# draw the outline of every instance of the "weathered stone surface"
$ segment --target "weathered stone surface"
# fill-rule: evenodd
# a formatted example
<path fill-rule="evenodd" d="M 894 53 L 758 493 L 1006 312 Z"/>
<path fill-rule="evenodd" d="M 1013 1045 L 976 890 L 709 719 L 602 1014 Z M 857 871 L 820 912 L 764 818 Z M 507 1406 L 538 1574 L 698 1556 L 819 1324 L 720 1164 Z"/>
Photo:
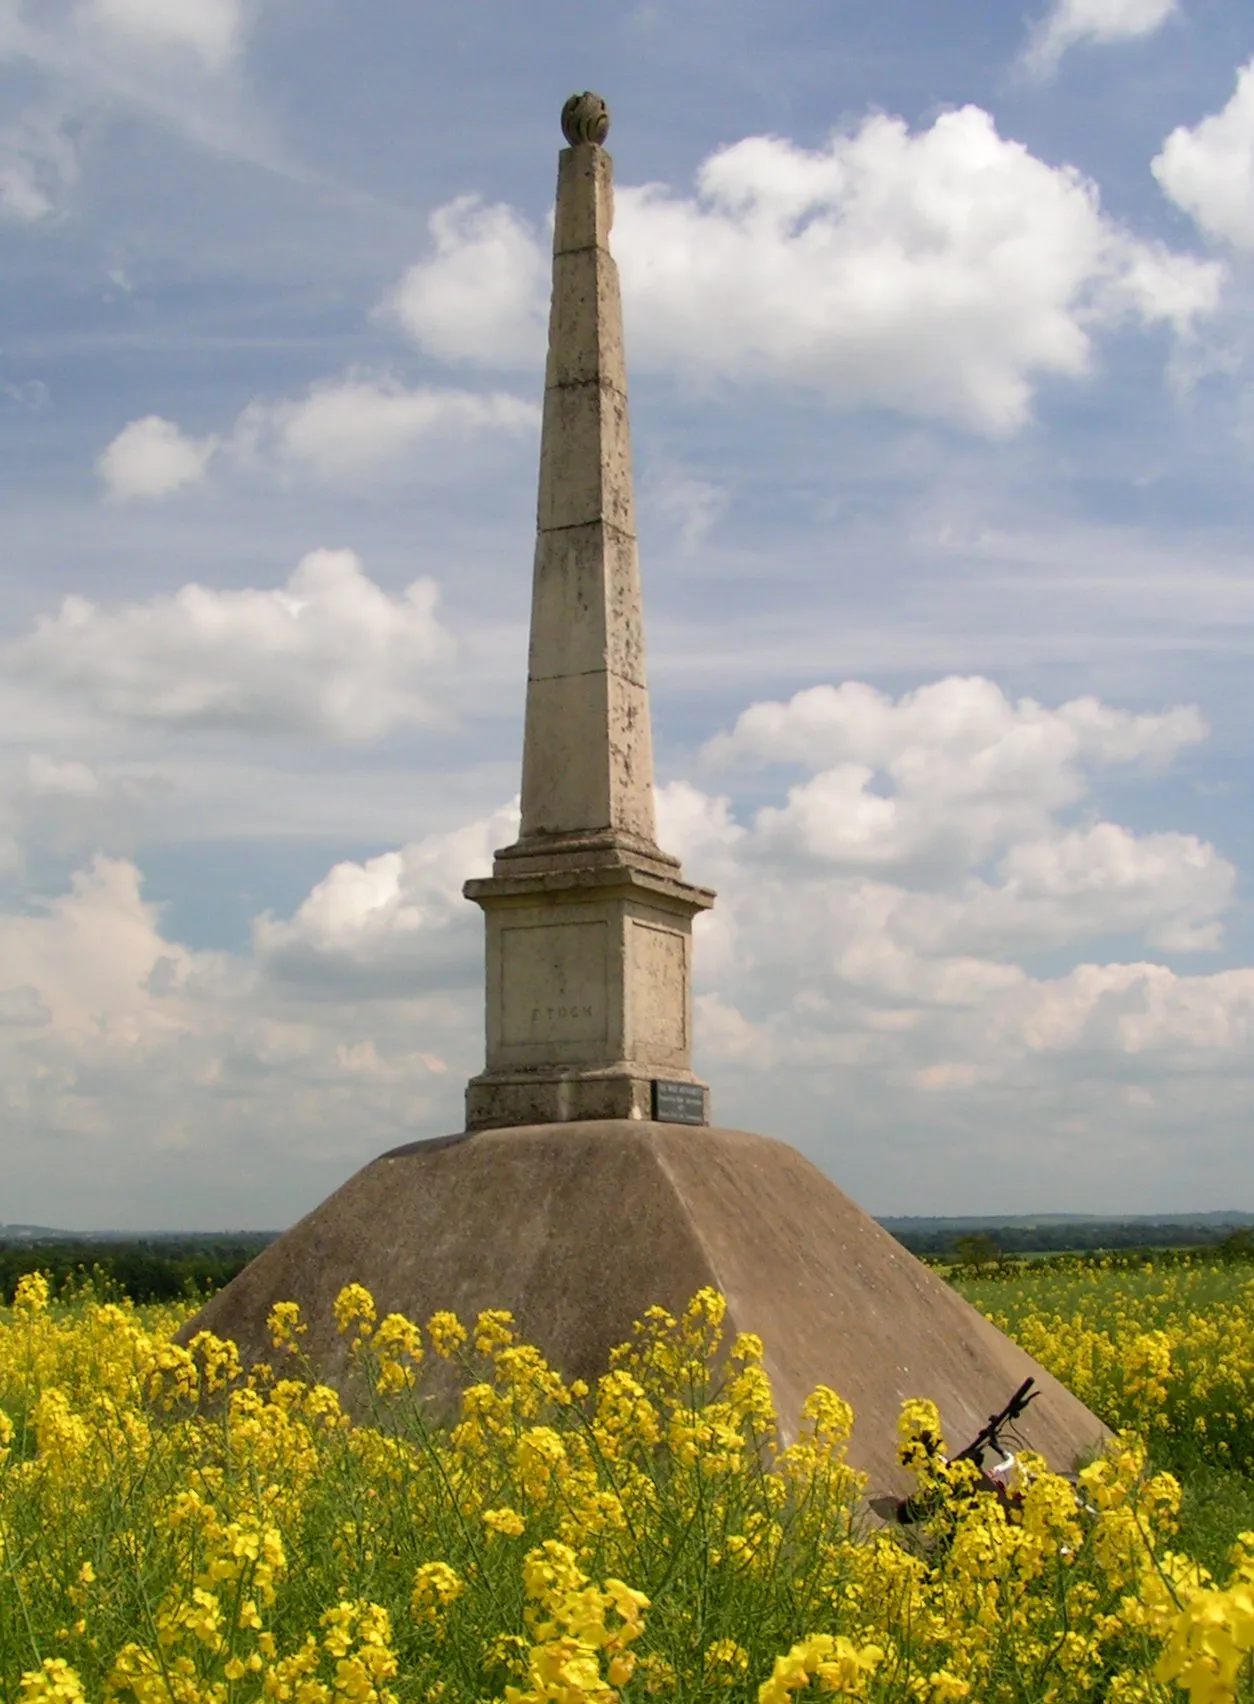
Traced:
<path fill-rule="evenodd" d="M 760 1333 L 784 1426 L 794 1430 L 804 1396 L 823 1382 L 850 1400 L 857 1414 L 850 1459 L 872 1475 L 872 1491 L 896 1487 L 895 1422 L 902 1399 L 922 1395 L 937 1401 L 952 1444 L 964 1443 L 1030 1373 L 1044 1393 L 1028 1411 L 1022 1431 L 1055 1467 L 1068 1468 L 1101 1439 L 1104 1429 L 1086 1408 L 872 1221 L 808 1161 L 784 1144 L 736 1131 L 607 1119 L 482 1133 L 412 1146 L 375 1160 L 263 1253 L 184 1330 L 205 1326 L 239 1343 L 245 1362 L 274 1359 L 264 1320 L 276 1300 L 297 1299 L 310 1325 L 305 1345 L 326 1378 L 346 1382 L 345 1347 L 330 1317 L 333 1297 L 350 1280 L 367 1284 L 383 1311 L 400 1311 L 421 1322 L 443 1307 L 470 1319 L 484 1308 L 505 1308 L 567 1377 L 593 1378 L 651 1303 L 677 1311 L 705 1284 L 727 1296 L 729 1330 Z M 454 1391 L 436 1383 L 437 1397 L 451 1407 Z"/>
<path fill-rule="evenodd" d="M 561 1104 L 564 1118 L 650 1118 L 652 1079 L 691 1081 L 691 919 L 695 889 L 676 880 L 624 864 L 496 877 L 466 884 L 473 898 L 487 888 L 486 1072 L 468 1085 L 467 1128 L 509 1123 L 556 1122 L 549 1108 Z M 579 1076 L 588 1078 L 586 1093 L 573 1085 Z"/>
<path fill-rule="evenodd" d="M 467 1128 L 474 1131 L 547 1122 L 555 1128 L 570 1123 L 606 1120 L 645 1121 L 652 1117 L 654 1079 L 647 1069 L 620 1058 L 603 1067 L 575 1067 L 496 1068 L 469 1082 L 466 1096 Z M 709 1090 L 690 1073 L 667 1072 L 667 1078 L 692 1083 L 703 1093 L 705 1111 L 702 1123 L 709 1122 Z"/>
<path fill-rule="evenodd" d="M 546 378 L 546 387 L 596 383 L 625 396 L 627 388 L 618 276 L 615 264 L 607 248 L 589 248 L 555 256 Z"/>
<path fill-rule="evenodd" d="M 608 671 L 643 688 L 646 684 L 640 624 L 630 621 L 633 602 L 639 596 L 635 539 L 599 522 L 541 535 L 536 548 L 546 559 L 536 576 L 528 675 L 531 681 Z M 589 595 L 604 577 L 605 597 Z"/>
<path fill-rule="evenodd" d="M 533 679 L 528 696 L 522 785 L 529 805 L 523 824 L 528 835 L 561 835 L 588 829 L 607 828 L 651 842 L 654 832 L 651 732 L 646 687 L 605 670 Z M 598 719 L 608 729 L 605 741 L 589 741 L 585 731 L 589 718 Z M 651 784 L 641 787 L 640 775 L 648 776 Z"/>
<path fill-rule="evenodd" d="M 560 151 L 555 213 L 554 254 L 558 256 L 588 248 L 608 249 L 613 217 L 613 172 L 611 156 L 598 145 L 579 144 Z"/>
<path fill-rule="evenodd" d="M 560 154 L 534 569 L 519 842 L 497 853 L 493 877 L 468 883 L 465 892 L 486 911 L 487 1069 L 467 1087 L 468 1127 L 650 1115 L 653 1077 L 691 1082 L 690 919 L 714 901 L 711 893 L 682 882 L 677 862 L 656 847 L 652 753 L 619 282 L 608 241 L 613 211 L 612 165 L 594 137 L 603 133 L 604 103 L 588 93 L 567 104 L 575 144 Z M 639 877 L 666 877 L 649 926 L 641 922 Z"/>
<path fill-rule="evenodd" d="M 541 532 L 603 521 L 628 534 L 636 533 L 626 394 L 594 381 L 586 383 L 555 386 L 545 393 L 542 422 L 542 453 L 546 458 L 537 508 Z"/>

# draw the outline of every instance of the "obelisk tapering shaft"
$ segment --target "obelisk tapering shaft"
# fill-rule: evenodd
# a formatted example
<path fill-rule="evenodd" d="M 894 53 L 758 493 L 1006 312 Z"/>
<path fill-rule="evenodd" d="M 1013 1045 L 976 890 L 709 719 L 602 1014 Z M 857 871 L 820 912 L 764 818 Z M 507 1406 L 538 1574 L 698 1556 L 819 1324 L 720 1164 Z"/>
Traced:
<path fill-rule="evenodd" d="M 619 285 L 609 243 L 613 209 L 611 160 L 601 147 L 610 122 L 603 100 L 587 91 L 565 103 L 561 124 L 570 145 L 560 154 L 534 572 L 519 840 L 496 854 L 492 877 L 468 881 L 464 892 L 484 909 L 486 926 L 486 1069 L 467 1086 L 468 1129 L 618 1118 L 705 1121 L 708 1093 L 691 1072 L 691 922 L 715 896 L 682 880 L 677 860 L 658 848 L 655 838 L 652 759 Z"/>
<path fill-rule="evenodd" d="M 566 148 L 560 157 L 554 244 L 553 286 L 543 419 L 522 790 L 521 838 L 615 833 L 647 847 L 654 843 L 652 750 L 645 669 L 630 435 L 618 276 L 608 245 L 613 212 L 612 160 L 599 146 L 589 141 Z"/>

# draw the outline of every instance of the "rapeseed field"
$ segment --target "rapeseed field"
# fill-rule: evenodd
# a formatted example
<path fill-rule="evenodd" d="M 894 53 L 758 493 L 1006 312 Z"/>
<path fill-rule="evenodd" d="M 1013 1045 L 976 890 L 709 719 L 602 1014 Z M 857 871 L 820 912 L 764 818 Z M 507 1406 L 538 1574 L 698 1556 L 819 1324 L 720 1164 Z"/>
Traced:
<path fill-rule="evenodd" d="M 171 1340 L 184 1314 L 89 1299 L 55 1305 L 42 1278 L 26 1277 L 0 1326 L 0 1697 L 28 1704 L 438 1704 L 612 1704 L 652 1698 L 783 1704 L 812 1696 L 944 1704 L 1191 1700 L 1203 1704 L 1254 1697 L 1254 1532 L 1241 1534 L 1211 1570 L 1181 1548 L 1179 1479 L 1153 1465 L 1172 1439 L 1224 1455 L 1235 1475 L 1250 1465 L 1251 1285 L 1238 1270 L 1052 1279 L 1055 1290 L 999 1285 L 977 1299 L 1122 1432 L 1073 1484 L 1025 1456 L 1014 1501 L 973 1494 L 967 1470 L 947 1462 L 927 1393 L 904 1405 L 898 1439 L 929 1517 L 918 1527 L 881 1527 L 865 1512 L 864 1485 L 844 1460 L 853 1415 L 837 1392 L 815 1391 L 798 1442 L 780 1443 L 758 1340 L 723 1341 L 723 1299 L 703 1291 L 678 1320 L 654 1309 L 594 1389 L 564 1382 L 500 1315 L 379 1318 L 366 1290 L 346 1287 L 335 1310 L 371 1399 L 350 1422 L 334 1392 L 305 1376 L 298 1310 L 275 1308 L 271 1365 L 243 1370 L 231 1345 L 203 1336 L 186 1351 Z M 466 1387 L 458 1423 L 434 1425 L 423 1402 L 424 1376 L 439 1359 L 458 1360 Z"/>
<path fill-rule="evenodd" d="M 1099 1260 L 1062 1266 L 1051 1263 L 1038 1272 L 1026 1264 L 1007 1278 L 962 1282 L 963 1293 L 1111 1425 L 1137 1431 L 1157 1454 L 1184 1461 L 1194 1454 L 1254 1474 L 1254 1275 L 1250 1265 L 1197 1257 L 1156 1263 L 1151 1257 L 1132 1269 Z"/>

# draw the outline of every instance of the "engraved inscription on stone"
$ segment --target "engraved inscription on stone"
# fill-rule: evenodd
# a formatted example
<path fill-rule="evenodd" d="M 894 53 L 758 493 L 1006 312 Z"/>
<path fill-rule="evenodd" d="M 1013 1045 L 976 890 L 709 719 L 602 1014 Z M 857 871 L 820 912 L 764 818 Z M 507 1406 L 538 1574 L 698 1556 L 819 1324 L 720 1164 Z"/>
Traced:
<path fill-rule="evenodd" d="M 633 975 L 633 1041 L 646 1058 L 681 1054 L 687 1047 L 686 951 L 684 938 L 677 932 L 635 920 L 631 924 L 629 948 Z"/>
<path fill-rule="evenodd" d="M 605 1040 L 607 1031 L 606 987 L 608 927 L 602 919 L 579 922 L 508 926 L 501 930 L 502 976 L 502 1038 L 505 1045 L 580 1043 Z"/>

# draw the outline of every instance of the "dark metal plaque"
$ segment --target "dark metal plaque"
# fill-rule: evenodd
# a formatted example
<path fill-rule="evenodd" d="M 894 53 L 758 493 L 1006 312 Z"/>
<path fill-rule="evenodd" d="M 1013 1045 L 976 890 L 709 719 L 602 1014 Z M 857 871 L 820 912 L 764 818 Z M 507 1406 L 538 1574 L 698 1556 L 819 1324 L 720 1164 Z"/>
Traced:
<path fill-rule="evenodd" d="M 653 1080 L 653 1117 L 655 1121 L 699 1125 L 706 1124 L 705 1091 L 701 1084 L 663 1080 Z"/>

